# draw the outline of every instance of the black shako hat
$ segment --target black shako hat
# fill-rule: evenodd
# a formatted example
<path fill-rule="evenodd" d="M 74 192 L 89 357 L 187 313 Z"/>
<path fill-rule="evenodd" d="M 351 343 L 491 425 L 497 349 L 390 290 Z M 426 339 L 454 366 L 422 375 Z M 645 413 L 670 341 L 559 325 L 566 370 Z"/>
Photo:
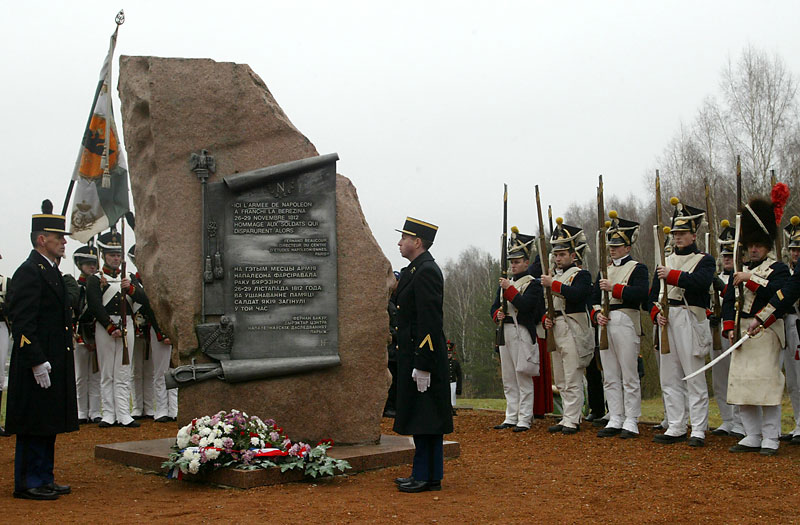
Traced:
<path fill-rule="evenodd" d="M 407 217 L 402 229 L 395 231 L 418 237 L 423 240 L 433 243 L 436 234 L 438 230 L 438 226 L 416 219 L 409 217 Z"/>
<path fill-rule="evenodd" d="M 786 248 L 800 248 L 800 217 L 794 216 L 790 219 L 790 223 L 784 229 L 785 234 L 788 239 L 788 243 L 786 244 Z"/>
<path fill-rule="evenodd" d="M 122 253 L 122 239 L 121 234 L 114 229 L 98 236 L 97 243 L 101 250 L 105 253 Z"/>
<path fill-rule="evenodd" d="M 683 204 L 677 197 L 671 197 L 670 202 L 675 208 L 672 219 L 671 228 L 671 232 L 677 232 L 686 231 L 696 234 L 705 216 L 705 211 L 701 209 Z"/>
<path fill-rule="evenodd" d="M 586 240 L 585 235 L 582 229 L 578 227 L 565 224 L 559 216 L 556 220 L 557 225 L 551 236 L 550 241 L 552 251 L 566 250 L 577 253 L 582 246 L 586 244 Z"/>
<path fill-rule="evenodd" d="M 530 260 L 534 247 L 535 236 L 531 235 L 522 234 L 516 226 L 511 227 L 511 233 L 508 244 L 507 253 L 507 259 L 515 259 L 524 258 Z"/>
<path fill-rule="evenodd" d="M 76 266 L 80 267 L 80 265 L 89 262 L 93 263 L 97 263 L 98 259 L 98 252 L 96 247 L 92 245 L 87 244 L 78 248 L 73 254 L 73 260 Z"/>
<path fill-rule="evenodd" d="M 67 235 L 72 234 L 66 228 L 66 218 L 62 215 L 53 215 L 53 203 L 47 199 L 42 202 L 41 208 L 43 213 L 32 215 L 31 229 L 31 233 L 36 232 L 44 232 L 59 233 Z"/>
<path fill-rule="evenodd" d="M 731 226 L 729 221 L 727 219 L 723 219 L 720 223 L 720 232 L 718 236 L 719 251 L 720 255 L 734 255 L 735 228 Z"/>
<path fill-rule="evenodd" d="M 610 210 L 609 215 L 611 223 L 607 230 L 607 246 L 631 246 L 638 239 L 639 223 L 634 221 L 627 220 L 619 217 L 615 210 Z"/>

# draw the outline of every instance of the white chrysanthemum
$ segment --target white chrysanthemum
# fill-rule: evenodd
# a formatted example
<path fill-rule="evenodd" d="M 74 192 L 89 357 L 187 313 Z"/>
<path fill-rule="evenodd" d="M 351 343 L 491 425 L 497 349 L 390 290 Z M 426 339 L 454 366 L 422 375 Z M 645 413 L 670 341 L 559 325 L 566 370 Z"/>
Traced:
<path fill-rule="evenodd" d="M 258 437 L 253 437 L 250 439 L 250 443 L 254 446 L 258 446 L 260 441 Z"/>
<path fill-rule="evenodd" d="M 213 460 L 217 459 L 220 453 L 218 450 L 212 449 L 208 449 L 206 452 L 206 458 L 209 460 Z"/>
<path fill-rule="evenodd" d="M 187 448 L 183 453 L 183 457 L 190 460 L 194 457 L 195 453 L 193 449 L 195 447 L 190 447 L 192 448 Z"/>
<path fill-rule="evenodd" d="M 218 448 L 222 448 L 223 446 L 223 440 L 220 438 L 218 438 L 213 440 L 213 446 Z"/>
<path fill-rule="evenodd" d="M 190 473 L 195 474 L 199 471 L 200 466 L 200 462 L 199 459 L 195 459 L 191 461 L 190 462 L 188 468 Z"/>
<path fill-rule="evenodd" d="M 207 427 L 204 427 L 200 429 L 199 434 L 202 436 L 207 436 L 211 433 L 211 429 Z"/>
<path fill-rule="evenodd" d="M 201 447 L 207 447 L 209 443 L 209 439 L 206 437 L 202 437 L 204 438 L 201 438 L 198 444 Z"/>

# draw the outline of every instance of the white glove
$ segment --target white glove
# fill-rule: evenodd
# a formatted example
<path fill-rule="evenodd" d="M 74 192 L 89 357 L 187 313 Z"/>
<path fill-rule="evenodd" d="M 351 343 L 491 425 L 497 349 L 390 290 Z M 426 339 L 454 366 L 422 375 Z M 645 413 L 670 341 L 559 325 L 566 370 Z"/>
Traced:
<path fill-rule="evenodd" d="M 51 368 L 49 361 L 47 361 L 41 364 L 35 365 L 32 369 L 35 380 L 40 387 L 46 389 L 51 386 L 51 381 L 49 375 Z"/>
<path fill-rule="evenodd" d="M 421 370 L 415 368 L 412 372 L 412 379 L 416 382 L 419 393 L 424 393 L 430 385 L 431 381 L 430 376 L 430 372 Z"/>

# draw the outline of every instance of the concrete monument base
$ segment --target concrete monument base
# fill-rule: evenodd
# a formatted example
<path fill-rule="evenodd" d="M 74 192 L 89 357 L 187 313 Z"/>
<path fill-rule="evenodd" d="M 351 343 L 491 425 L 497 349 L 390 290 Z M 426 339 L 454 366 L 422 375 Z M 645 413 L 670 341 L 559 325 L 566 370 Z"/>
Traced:
<path fill-rule="evenodd" d="M 411 437 L 391 435 L 381 435 L 380 442 L 376 444 L 336 446 L 329 449 L 329 455 L 334 458 L 348 461 L 353 468 L 344 472 L 349 474 L 374 469 L 411 463 L 414 455 L 414 446 Z M 174 438 L 95 445 L 95 457 L 118 462 L 130 466 L 153 472 L 164 472 L 161 465 L 168 457 Z M 183 480 L 206 482 L 243 489 L 299 481 L 305 479 L 302 473 L 294 471 L 281 473 L 279 468 L 253 470 L 223 469 L 204 475 L 184 475 Z M 454 458 L 460 456 L 460 443 L 452 441 L 444 441 L 444 458 Z"/>

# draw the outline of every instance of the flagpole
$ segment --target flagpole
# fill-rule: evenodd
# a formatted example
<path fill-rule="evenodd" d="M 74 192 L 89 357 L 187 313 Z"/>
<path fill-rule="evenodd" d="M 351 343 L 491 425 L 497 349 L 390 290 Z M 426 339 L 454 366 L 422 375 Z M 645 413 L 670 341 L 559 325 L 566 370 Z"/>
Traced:
<path fill-rule="evenodd" d="M 121 296 L 120 301 L 120 328 L 122 336 L 122 347 L 123 351 L 122 358 L 122 365 L 130 365 L 129 351 L 127 341 L 127 316 L 128 290 L 120 289 Z M 122 258 L 120 279 L 124 280 L 127 275 L 125 244 L 125 220 L 121 219 L 121 242 Z"/>
<path fill-rule="evenodd" d="M 96 104 L 104 84 L 111 77 L 108 75 L 104 82 L 99 82 L 94 96 L 86 126 L 83 128 L 87 131 L 90 127 L 91 121 L 94 114 Z M 66 216 L 67 209 L 75 186 L 75 180 L 74 178 L 70 181 L 63 205 L 61 215 Z M 115 17 L 115 22 L 117 26 L 112 37 L 116 44 L 116 37 L 118 33 L 119 26 L 125 22 L 124 11 L 120 10 Z M 103 154 L 107 157 L 107 144 Z M 110 60 L 109 67 L 109 72 L 110 70 L 111 62 Z M 83 140 L 86 140 L 85 133 Z"/>

